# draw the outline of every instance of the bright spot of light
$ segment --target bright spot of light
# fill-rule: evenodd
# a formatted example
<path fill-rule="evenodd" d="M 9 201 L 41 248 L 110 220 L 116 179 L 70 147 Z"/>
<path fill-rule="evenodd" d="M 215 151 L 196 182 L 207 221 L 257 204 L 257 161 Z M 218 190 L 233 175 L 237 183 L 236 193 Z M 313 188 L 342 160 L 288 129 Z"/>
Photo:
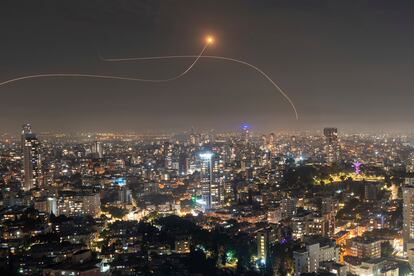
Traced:
<path fill-rule="evenodd" d="M 214 38 L 212 36 L 208 36 L 206 37 L 206 41 L 209 45 L 210 44 L 214 43 Z"/>
<path fill-rule="evenodd" d="M 213 153 L 209 152 L 204 152 L 199 154 L 200 158 L 205 159 L 211 159 L 211 158 L 213 155 Z"/>

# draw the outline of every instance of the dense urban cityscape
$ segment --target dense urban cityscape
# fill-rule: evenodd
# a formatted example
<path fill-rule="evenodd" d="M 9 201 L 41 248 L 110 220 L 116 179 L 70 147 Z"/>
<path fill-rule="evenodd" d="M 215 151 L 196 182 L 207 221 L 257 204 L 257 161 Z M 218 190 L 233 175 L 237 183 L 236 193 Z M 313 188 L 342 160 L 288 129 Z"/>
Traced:
<path fill-rule="evenodd" d="M 86 0 L 2 0 L 0 4 L 0 229 L 0 275 L 87 276 L 133 275 L 152 276 L 414 276 L 414 98 L 413 60 L 414 0 Z"/>
<path fill-rule="evenodd" d="M 150 135 L 105 133 L 56 134 L 48 133 L 35 134 L 35 126 L 24 124 L 20 136 L 2 135 L 0 144 L 1 178 L 1 274 L 86 275 L 241 275 L 301 275 L 305 273 L 329 273 L 333 275 L 392 275 L 407 274 L 414 265 L 414 148 L 409 137 L 393 135 L 342 134 L 335 128 L 325 128 L 322 132 L 289 134 L 258 134 L 244 123 L 238 131 L 226 133 L 188 131 L 183 133 Z"/>

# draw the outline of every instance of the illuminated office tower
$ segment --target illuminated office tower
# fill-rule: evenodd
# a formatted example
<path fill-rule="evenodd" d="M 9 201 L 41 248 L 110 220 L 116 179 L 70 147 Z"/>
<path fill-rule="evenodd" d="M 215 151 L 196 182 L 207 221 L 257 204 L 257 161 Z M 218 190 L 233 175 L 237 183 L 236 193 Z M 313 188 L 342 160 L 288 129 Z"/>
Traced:
<path fill-rule="evenodd" d="M 268 146 L 269 150 L 273 151 L 274 149 L 275 138 L 275 134 L 274 133 L 270 133 L 269 136 L 268 142 Z"/>
<path fill-rule="evenodd" d="M 403 188 L 402 187 L 403 193 L 403 232 L 402 230 L 403 238 L 404 249 L 406 252 L 408 243 L 413 243 L 414 239 L 414 178 L 406 178 Z"/>
<path fill-rule="evenodd" d="M 330 164 L 335 163 L 339 161 L 339 148 L 338 133 L 337 128 L 324 128 L 325 143 L 325 147 L 326 161 Z"/>
<path fill-rule="evenodd" d="M 281 207 L 283 216 L 288 218 L 293 217 L 296 213 L 296 206 L 297 200 L 294 198 L 283 198 L 281 202 L 280 207 Z"/>
<path fill-rule="evenodd" d="M 34 133 L 32 133 L 31 124 L 24 124 L 22 130 L 21 139 L 23 156 L 24 178 L 24 190 L 27 191 L 40 184 L 41 172 L 40 142 L 39 142 Z"/>
<path fill-rule="evenodd" d="M 42 197 L 43 198 L 38 198 L 34 201 L 33 202 L 33 207 L 38 210 L 42 212 L 49 214 L 60 215 L 58 214 L 57 203 L 57 199 L 54 197 L 50 197 L 46 198 Z"/>
<path fill-rule="evenodd" d="M 259 260 L 261 265 L 264 266 L 266 265 L 267 257 L 268 256 L 269 236 L 268 232 L 265 230 L 258 232 L 257 237 L 257 256 Z"/>
<path fill-rule="evenodd" d="M 47 199 L 47 209 L 48 213 L 53 213 L 55 215 L 59 215 L 58 212 L 57 203 L 57 199 L 54 197 L 50 197 L 48 198 Z"/>
<path fill-rule="evenodd" d="M 97 141 L 96 140 L 92 146 L 92 153 L 97 154 L 95 155 L 99 158 L 103 158 L 103 146 L 101 142 Z"/>
<path fill-rule="evenodd" d="M 267 139 L 266 135 L 262 135 L 261 139 L 262 141 L 262 147 L 265 148 L 266 148 L 268 144 L 267 143 Z"/>
<path fill-rule="evenodd" d="M 219 208 L 221 203 L 220 190 L 220 181 L 218 175 L 218 167 L 219 163 L 217 159 L 212 152 L 204 152 L 199 155 L 200 159 L 200 178 L 202 193 L 202 201 L 206 210 Z"/>

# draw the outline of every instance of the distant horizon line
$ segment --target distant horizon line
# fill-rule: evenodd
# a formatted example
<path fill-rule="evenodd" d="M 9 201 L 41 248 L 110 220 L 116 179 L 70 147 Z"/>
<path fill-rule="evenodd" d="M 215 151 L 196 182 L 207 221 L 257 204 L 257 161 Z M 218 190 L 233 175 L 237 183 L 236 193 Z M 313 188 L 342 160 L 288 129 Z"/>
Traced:
<path fill-rule="evenodd" d="M 226 135 L 239 133 L 244 130 L 241 128 L 237 129 L 218 130 L 211 129 L 163 130 L 144 130 L 140 131 L 126 130 L 119 131 L 111 130 L 103 130 L 99 131 L 87 130 L 76 130 L 66 131 L 60 130 L 38 131 L 34 129 L 33 133 L 42 136 L 65 136 L 69 137 L 76 136 L 86 136 L 90 135 L 97 136 L 104 136 L 108 135 L 121 136 L 150 136 L 163 135 L 170 136 L 187 134 L 185 135 L 196 134 L 209 134 L 214 133 L 218 135 Z M 341 130 L 341 128 L 333 126 L 327 126 L 320 129 L 313 128 L 298 130 L 272 130 L 250 129 L 249 130 L 252 134 L 259 135 L 268 135 L 272 134 L 279 135 L 305 135 L 303 134 L 312 135 L 323 135 L 323 129 L 332 127 L 338 129 L 338 136 L 361 135 L 379 136 L 388 135 L 396 135 L 401 136 L 414 135 L 414 131 L 398 131 L 394 130 L 384 131 L 385 130 L 379 131 L 371 130 L 373 131 Z M 21 132 L 17 130 L 12 132 L 4 131 L 0 131 L 0 137 L 8 136 L 13 137 L 20 137 Z"/>

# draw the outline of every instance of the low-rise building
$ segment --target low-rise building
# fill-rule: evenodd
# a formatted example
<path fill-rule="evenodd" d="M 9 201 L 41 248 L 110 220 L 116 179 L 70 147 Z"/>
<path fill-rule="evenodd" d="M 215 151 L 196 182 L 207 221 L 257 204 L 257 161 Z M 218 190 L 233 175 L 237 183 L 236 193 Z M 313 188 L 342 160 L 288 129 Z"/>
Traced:
<path fill-rule="evenodd" d="M 346 256 L 344 260 L 345 265 L 348 273 L 359 275 L 385 276 L 399 276 L 399 270 L 398 263 L 390 261 L 383 259 L 363 259 L 351 256 Z"/>
<path fill-rule="evenodd" d="M 381 241 L 377 239 L 369 237 L 356 237 L 347 241 L 347 255 L 356 257 L 361 258 L 368 258 L 373 259 L 380 258 L 381 256 Z"/>
<path fill-rule="evenodd" d="M 321 263 L 331 261 L 335 262 L 339 262 L 339 248 L 336 246 L 335 241 L 326 238 L 318 237 L 305 237 L 305 247 L 299 250 L 293 251 L 293 257 L 295 268 L 295 275 L 300 275 L 301 273 L 314 272 L 318 272 Z"/>

